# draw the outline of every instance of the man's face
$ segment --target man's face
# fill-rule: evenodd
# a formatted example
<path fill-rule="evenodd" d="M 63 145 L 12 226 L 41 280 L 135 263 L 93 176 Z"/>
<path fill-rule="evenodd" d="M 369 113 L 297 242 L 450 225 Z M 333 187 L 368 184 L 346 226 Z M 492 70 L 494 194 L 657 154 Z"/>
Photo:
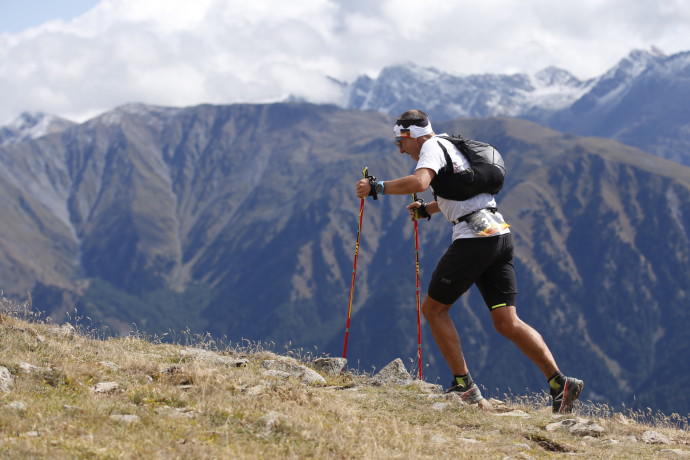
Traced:
<path fill-rule="evenodd" d="M 398 146 L 400 154 L 407 154 L 413 159 L 418 162 L 420 150 L 416 139 L 407 137 L 399 137 L 395 139 Z"/>

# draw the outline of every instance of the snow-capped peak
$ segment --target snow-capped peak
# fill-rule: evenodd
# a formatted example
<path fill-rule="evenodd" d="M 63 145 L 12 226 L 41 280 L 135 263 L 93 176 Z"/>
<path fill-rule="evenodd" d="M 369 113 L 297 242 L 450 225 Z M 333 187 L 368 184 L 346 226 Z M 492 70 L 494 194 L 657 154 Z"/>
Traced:
<path fill-rule="evenodd" d="M 17 143 L 30 139 L 36 139 L 45 135 L 62 131 L 75 123 L 63 118 L 40 112 L 23 112 L 13 121 L 8 125 L 4 127 L 0 127 L 0 145 L 5 145 Z"/>

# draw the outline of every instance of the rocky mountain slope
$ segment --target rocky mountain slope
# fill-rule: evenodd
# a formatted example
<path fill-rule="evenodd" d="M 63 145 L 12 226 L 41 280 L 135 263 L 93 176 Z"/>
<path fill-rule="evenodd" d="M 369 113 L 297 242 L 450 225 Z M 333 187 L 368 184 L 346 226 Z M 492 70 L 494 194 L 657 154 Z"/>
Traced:
<path fill-rule="evenodd" d="M 457 396 L 442 394 L 437 386 L 412 380 L 398 359 L 374 376 L 350 371 L 340 374 L 341 363 L 315 356 L 277 355 L 255 347 L 232 347 L 191 337 L 188 346 L 154 343 L 136 336 L 97 341 L 86 331 L 78 331 L 69 323 L 60 327 L 17 319 L 16 305 L 0 297 L 0 345 L 5 352 L 0 360 L 0 434 L 0 450 L 6 458 L 231 458 L 244 459 L 267 458 L 531 458 L 572 453 L 590 458 L 681 458 L 690 454 L 687 419 L 639 412 L 614 413 L 606 406 L 579 402 L 573 415 L 553 416 L 542 395 L 524 395 L 517 399 L 492 400 L 493 410 L 464 405 Z"/>
<path fill-rule="evenodd" d="M 476 117 L 499 116 L 519 117 L 535 121 L 561 131 L 582 135 L 608 137 L 657 155 L 690 166 L 690 113 L 687 108 L 690 91 L 690 51 L 667 56 L 655 48 L 650 51 L 635 50 L 602 75 L 586 81 L 581 81 L 563 69 L 548 68 L 534 75 L 521 74 L 507 75 L 477 75 L 457 76 L 444 73 L 432 68 L 422 68 L 412 64 L 385 68 L 375 79 L 363 76 L 347 86 L 344 107 L 378 111 L 395 116 L 411 108 L 421 108 L 429 113 L 434 120 L 447 120 L 462 116 Z"/>
<path fill-rule="evenodd" d="M 341 352 L 358 208 L 353 186 L 363 165 L 382 179 L 406 175 L 412 168 L 390 143 L 390 120 L 380 114 L 304 104 L 201 106 L 179 109 L 130 104 L 62 132 L 0 148 L 0 212 L 4 217 L 0 238 L 0 289 L 19 298 L 31 292 L 34 305 L 57 319 L 74 310 L 119 334 L 134 328 L 158 333 L 188 329 L 238 341 L 244 338 L 311 348 L 335 355 Z M 613 404 L 646 405 L 670 412 L 688 413 L 690 401 L 681 389 L 690 382 L 690 369 L 675 360 L 687 352 L 687 281 L 690 277 L 688 227 L 690 223 L 690 170 L 612 141 L 566 135 L 519 119 L 457 120 L 436 128 L 493 142 L 504 153 L 510 174 L 498 202 L 516 234 L 521 316 L 541 330 L 566 372 L 586 379 L 588 397 Z M 354 366 L 364 369 L 383 366 L 392 356 L 415 357 L 414 252 L 404 197 L 387 196 L 366 206 L 349 355 Z M 543 378 L 515 349 L 493 331 L 480 299 L 474 292 L 454 308 L 473 373 L 490 394 L 544 387 Z M 421 224 L 423 284 L 450 240 L 449 225 L 438 218 Z M 448 376 L 425 329 L 426 374 L 431 381 Z"/>

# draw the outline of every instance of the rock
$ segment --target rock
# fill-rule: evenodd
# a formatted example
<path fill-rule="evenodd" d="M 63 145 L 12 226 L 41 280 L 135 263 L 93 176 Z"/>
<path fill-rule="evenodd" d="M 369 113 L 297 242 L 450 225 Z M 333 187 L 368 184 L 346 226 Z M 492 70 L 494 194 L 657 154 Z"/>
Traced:
<path fill-rule="evenodd" d="M 263 369 L 280 371 L 285 372 L 292 376 L 299 378 L 303 383 L 310 384 L 325 384 L 326 382 L 324 378 L 315 371 L 305 366 L 300 364 L 295 359 L 284 357 L 280 357 L 275 359 L 266 360 L 262 362 Z"/>
<path fill-rule="evenodd" d="M 126 414 L 112 414 L 114 415 L 110 415 L 110 419 L 128 424 L 137 423 L 140 421 L 140 417 L 138 415 Z"/>
<path fill-rule="evenodd" d="M 323 358 L 319 358 L 314 361 L 313 364 L 316 370 L 323 372 L 330 375 L 339 375 L 343 370 L 347 364 L 347 359 L 339 357 L 327 357 Z"/>
<path fill-rule="evenodd" d="M 183 358 L 196 360 L 209 363 L 215 365 L 233 367 L 242 367 L 247 366 L 248 360 L 243 358 L 237 358 L 221 355 L 215 352 L 203 349 L 190 347 L 180 350 L 179 354 Z"/>
<path fill-rule="evenodd" d="M 373 378 L 373 383 L 377 385 L 393 384 L 396 385 L 406 385 L 411 384 L 413 380 L 409 373 L 406 369 L 403 362 L 400 358 L 396 358 L 379 371 Z"/>
<path fill-rule="evenodd" d="M 552 432 L 561 429 L 566 429 L 577 424 L 578 423 L 578 419 L 574 419 L 570 418 L 571 419 L 564 419 L 560 421 L 549 424 L 545 427 L 546 431 Z M 579 420 L 586 421 L 585 419 L 579 419 Z"/>
<path fill-rule="evenodd" d="M 17 365 L 19 371 L 25 374 L 29 374 L 49 372 L 52 370 L 49 368 L 41 367 L 25 362 L 21 362 Z"/>
<path fill-rule="evenodd" d="M 291 373 L 290 375 L 289 373 L 284 371 L 276 370 L 270 369 L 272 370 L 263 370 L 262 374 L 267 376 L 281 378 L 287 379 L 287 378 L 291 377 Z"/>
<path fill-rule="evenodd" d="M 37 431 L 30 431 L 23 434 L 26 436 L 29 437 L 40 437 L 40 433 Z"/>
<path fill-rule="evenodd" d="M 620 444 L 620 441 L 616 439 L 605 439 L 601 441 L 601 444 L 605 446 L 612 446 Z"/>
<path fill-rule="evenodd" d="M 6 405 L 6 407 L 19 411 L 24 411 L 27 409 L 27 405 L 24 402 L 20 401 L 15 401 Z"/>
<path fill-rule="evenodd" d="M 517 409 L 509 412 L 495 413 L 493 415 L 497 416 L 501 416 L 520 417 L 528 418 L 531 416 L 524 411 Z"/>
<path fill-rule="evenodd" d="M 434 384 L 417 379 L 416 379 L 409 385 L 416 388 L 421 392 L 429 394 L 437 395 L 443 393 L 443 387 L 440 385 Z"/>
<path fill-rule="evenodd" d="M 13 386 L 13 377 L 9 370 L 6 367 L 0 366 L 0 391 L 5 392 L 10 392 Z"/>
<path fill-rule="evenodd" d="M 664 435 L 655 431 L 648 430 L 643 433 L 642 438 L 642 442 L 649 444 L 670 444 L 670 440 Z"/>
<path fill-rule="evenodd" d="M 98 363 L 98 364 L 109 369 L 113 371 L 117 371 L 121 368 L 116 363 L 109 361 L 102 361 Z"/>
<path fill-rule="evenodd" d="M 586 436 L 596 437 L 600 436 L 606 431 L 603 427 L 592 421 L 586 421 L 577 423 L 569 428 L 569 432 L 574 435 L 588 437 Z"/>
<path fill-rule="evenodd" d="M 93 392 L 98 393 L 111 393 L 119 390 L 119 384 L 116 382 L 98 382 L 92 389 Z"/>
<path fill-rule="evenodd" d="M 465 438 L 461 437 L 457 440 L 468 444 L 475 444 L 480 443 L 480 441 L 472 438 Z"/>
<path fill-rule="evenodd" d="M 552 432 L 561 429 L 567 430 L 570 434 L 583 437 L 588 436 L 597 437 L 602 435 L 606 431 L 603 427 L 588 419 L 577 417 L 579 418 L 568 418 L 549 424 L 545 428 L 546 430 Z"/>

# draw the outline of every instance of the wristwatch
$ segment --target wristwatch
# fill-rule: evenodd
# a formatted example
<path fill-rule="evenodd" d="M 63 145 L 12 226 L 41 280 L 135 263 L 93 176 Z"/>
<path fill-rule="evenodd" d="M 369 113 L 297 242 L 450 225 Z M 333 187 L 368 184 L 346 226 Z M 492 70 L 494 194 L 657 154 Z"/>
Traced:
<path fill-rule="evenodd" d="M 384 181 L 380 180 L 375 182 L 375 190 L 377 194 L 382 194 L 386 193 L 384 191 L 385 187 L 384 185 Z"/>

